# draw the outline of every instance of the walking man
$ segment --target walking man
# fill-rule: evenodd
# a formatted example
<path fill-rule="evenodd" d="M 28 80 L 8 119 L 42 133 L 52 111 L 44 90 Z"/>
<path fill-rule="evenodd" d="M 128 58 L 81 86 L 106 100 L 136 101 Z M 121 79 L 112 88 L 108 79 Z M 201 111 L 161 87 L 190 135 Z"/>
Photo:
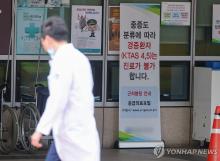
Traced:
<path fill-rule="evenodd" d="M 86 56 L 76 49 L 72 44 L 67 42 L 69 33 L 65 22 L 60 17 L 50 17 L 42 24 L 42 35 L 41 42 L 44 49 L 50 55 L 51 59 L 49 62 L 50 66 L 50 72 L 48 77 L 49 95 L 44 112 L 42 115 L 35 132 L 31 138 L 32 145 L 38 148 L 42 147 L 40 141 L 43 135 L 48 135 L 53 132 L 54 143 L 52 143 L 47 156 L 46 161 L 100 161 L 100 150 L 99 139 L 94 116 L 94 99 L 92 91 L 93 89 L 93 81 L 91 69 L 89 61 Z"/>

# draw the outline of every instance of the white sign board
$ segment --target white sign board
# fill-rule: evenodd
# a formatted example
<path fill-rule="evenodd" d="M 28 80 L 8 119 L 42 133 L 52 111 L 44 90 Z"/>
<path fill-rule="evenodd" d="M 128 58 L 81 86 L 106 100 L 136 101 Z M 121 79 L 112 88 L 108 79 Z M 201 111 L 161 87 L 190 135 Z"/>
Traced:
<path fill-rule="evenodd" d="M 119 147 L 137 147 L 137 142 L 139 147 L 147 147 L 149 142 L 161 141 L 160 112 L 160 108 L 159 66 L 160 26 L 160 4 L 128 3 L 121 3 L 120 6 L 120 74 L 119 83 L 120 87 L 119 94 Z"/>
<path fill-rule="evenodd" d="M 101 53 L 101 47 L 102 19 L 102 7 L 100 6 L 87 6 L 73 5 L 72 8 L 72 17 L 71 36 L 71 40 L 74 46 L 82 52 L 86 54 L 96 54 L 100 55 Z"/>
<path fill-rule="evenodd" d="M 191 3 L 189 2 L 162 2 L 161 13 L 161 24 L 163 25 L 167 25 L 184 26 L 190 26 L 190 19 Z"/>

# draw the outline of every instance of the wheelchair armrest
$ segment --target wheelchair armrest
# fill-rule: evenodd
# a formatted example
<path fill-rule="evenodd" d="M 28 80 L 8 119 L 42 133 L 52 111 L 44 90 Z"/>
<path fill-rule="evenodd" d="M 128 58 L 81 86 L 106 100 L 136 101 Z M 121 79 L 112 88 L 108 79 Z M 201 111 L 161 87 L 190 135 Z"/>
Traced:
<path fill-rule="evenodd" d="M 36 83 L 38 84 L 35 84 L 35 88 L 42 87 L 46 87 L 42 84 L 40 83 Z"/>
<path fill-rule="evenodd" d="M 34 96 L 26 94 L 22 94 L 21 97 L 21 101 L 30 102 L 35 102 L 35 100 Z"/>

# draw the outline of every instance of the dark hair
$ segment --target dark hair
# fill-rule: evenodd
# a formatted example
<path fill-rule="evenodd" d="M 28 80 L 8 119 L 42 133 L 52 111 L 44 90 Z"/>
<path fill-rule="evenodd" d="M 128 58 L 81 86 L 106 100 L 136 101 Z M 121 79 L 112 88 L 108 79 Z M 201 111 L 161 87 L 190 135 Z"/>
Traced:
<path fill-rule="evenodd" d="M 50 17 L 42 24 L 41 29 L 41 36 L 43 39 L 47 35 L 53 38 L 58 41 L 67 41 L 68 39 L 68 30 L 66 25 L 64 21 L 61 17 L 53 16 L 51 17 Z"/>

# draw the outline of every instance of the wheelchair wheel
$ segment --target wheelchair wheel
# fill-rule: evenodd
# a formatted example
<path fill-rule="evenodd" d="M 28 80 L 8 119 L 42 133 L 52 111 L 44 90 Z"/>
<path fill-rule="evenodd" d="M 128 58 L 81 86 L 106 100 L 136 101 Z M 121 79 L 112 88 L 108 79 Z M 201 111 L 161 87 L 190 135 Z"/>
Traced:
<path fill-rule="evenodd" d="M 31 144 L 30 136 L 31 138 L 31 136 L 34 132 L 36 128 L 38 122 L 40 118 L 39 112 L 37 111 L 36 107 L 32 104 L 26 104 L 22 110 L 20 116 L 20 121 L 19 119 L 20 125 L 20 132 L 21 142 L 23 146 L 24 149 L 29 152 L 33 151 L 35 149 Z"/>
<path fill-rule="evenodd" d="M 39 111 L 34 103 L 28 103 L 27 106 L 30 106 L 34 111 L 38 119 L 38 122 L 40 118 L 40 114 Z"/>
<path fill-rule="evenodd" d="M 0 151 L 5 154 L 7 154 L 15 149 L 18 138 L 19 132 L 19 128 L 17 116 L 14 110 L 5 105 L 3 105 L 2 121 L 0 131 Z"/>

